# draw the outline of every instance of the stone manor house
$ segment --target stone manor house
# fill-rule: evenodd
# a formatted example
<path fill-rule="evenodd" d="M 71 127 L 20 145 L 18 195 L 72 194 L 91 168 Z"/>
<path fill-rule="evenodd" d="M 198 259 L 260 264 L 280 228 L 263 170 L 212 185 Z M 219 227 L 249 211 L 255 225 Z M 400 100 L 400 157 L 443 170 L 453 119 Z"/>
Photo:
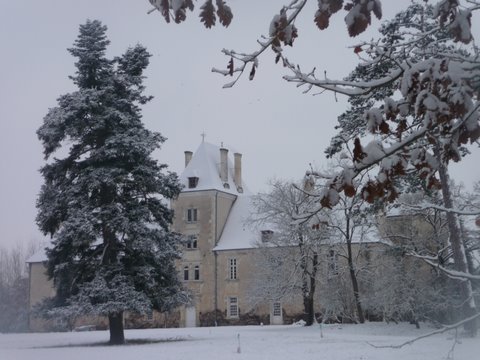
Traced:
<path fill-rule="evenodd" d="M 185 151 L 185 168 L 180 177 L 180 181 L 184 188 L 178 197 L 171 205 L 175 212 L 173 230 L 184 235 L 185 239 L 182 259 L 177 264 L 178 273 L 187 288 L 191 290 L 194 300 L 191 306 L 182 307 L 171 314 L 163 314 L 153 313 L 146 317 L 126 316 L 126 327 L 167 326 L 199 326 L 244 323 L 247 313 L 255 319 L 261 319 L 267 323 L 278 324 L 283 323 L 282 313 L 286 304 L 268 302 L 254 309 L 248 309 L 245 295 L 254 267 L 252 254 L 261 238 L 261 232 L 256 233 L 243 224 L 250 211 L 250 194 L 242 179 L 242 155 L 238 153 L 230 154 L 228 149 L 202 141 L 196 152 Z M 55 290 L 45 274 L 46 255 L 41 251 L 28 259 L 30 280 L 29 297 L 30 309 L 43 298 L 53 296 Z M 54 322 L 31 318 L 30 323 L 31 330 L 42 330 L 62 325 Z M 106 321 L 102 319 L 85 318 L 76 320 L 75 326 L 95 323 L 99 327 L 106 326 Z M 294 312 L 302 311 L 295 308 Z"/>
<path fill-rule="evenodd" d="M 151 313 L 146 316 L 127 314 L 125 320 L 125 327 L 142 327 L 175 326 L 186 327 L 237 324 L 283 324 L 298 320 L 303 312 L 303 305 L 301 296 L 283 301 L 268 299 L 254 305 L 248 301 L 248 290 L 256 275 L 256 257 L 262 237 L 271 233 L 271 229 L 261 229 L 253 230 L 246 225 L 245 220 L 252 210 L 251 195 L 242 178 L 242 156 L 239 152 L 231 154 L 228 149 L 202 142 L 195 153 L 185 150 L 185 168 L 179 178 L 184 187 L 178 198 L 171 203 L 175 213 L 172 229 L 184 235 L 185 239 L 182 259 L 177 262 L 178 273 L 187 288 L 191 290 L 195 301 L 189 306 L 184 306 L 168 314 Z M 28 259 L 30 280 L 29 303 L 31 307 L 44 298 L 54 295 L 52 283 L 45 275 L 45 254 L 41 252 Z M 35 331 L 52 329 L 65 324 L 30 318 L 30 328 Z M 76 320 L 72 327 L 84 325 L 95 325 L 99 328 L 106 327 L 105 319 L 82 318 Z M 356 251 L 361 246 L 368 246 L 370 250 L 384 247 L 383 242 L 374 241 L 370 243 L 356 244 Z M 320 271 L 327 272 L 332 264 L 327 264 L 326 257 L 332 253 L 331 249 L 327 251 Z M 370 254 L 368 261 L 372 261 Z"/>

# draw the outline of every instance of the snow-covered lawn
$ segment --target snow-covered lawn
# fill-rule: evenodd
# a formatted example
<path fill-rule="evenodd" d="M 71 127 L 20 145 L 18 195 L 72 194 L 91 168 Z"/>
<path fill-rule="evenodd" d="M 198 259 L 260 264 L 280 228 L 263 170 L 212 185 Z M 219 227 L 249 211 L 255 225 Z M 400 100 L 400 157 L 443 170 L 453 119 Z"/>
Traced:
<path fill-rule="evenodd" d="M 383 345 L 396 345 L 432 330 L 423 324 L 419 331 L 413 325 L 405 324 L 368 323 L 363 325 L 323 325 L 323 338 L 318 325 L 312 327 L 284 326 L 259 326 L 169 329 L 127 330 L 125 335 L 131 344 L 124 346 L 105 346 L 109 336 L 107 331 L 58 333 L 0 334 L 0 360 L 54 360 L 58 359 L 73 360 L 118 360 L 179 359 L 192 360 L 215 359 L 227 360 L 256 359 L 299 359 L 306 360 L 310 359 L 405 360 L 446 359 L 455 340 L 454 332 L 435 335 L 399 349 L 385 348 L 375 348 L 368 344 Z M 454 360 L 473 360 L 480 359 L 480 338 L 460 338 L 454 349 Z"/>

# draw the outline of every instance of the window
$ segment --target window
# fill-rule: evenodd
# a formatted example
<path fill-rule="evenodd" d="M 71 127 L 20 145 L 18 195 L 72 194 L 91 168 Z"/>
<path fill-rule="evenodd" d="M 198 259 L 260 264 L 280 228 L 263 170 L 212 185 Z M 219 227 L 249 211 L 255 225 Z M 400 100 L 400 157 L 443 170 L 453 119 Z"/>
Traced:
<path fill-rule="evenodd" d="M 274 302 L 272 306 L 273 308 L 272 310 L 273 316 L 277 317 L 281 317 L 282 315 L 281 303 L 279 302 Z"/>
<path fill-rule="evenodd" d="M 233 258 L 229 259 L 229 279 L 232 280 L 236 280 L 237 278 L 237 260 L 236 258 Z"/>
<path fill-rule="evenodd" d="M 188 266 L 184 266 L 184 280 L 187 281 L 189 280 L 189 268 Z"/>
<path fill-rule="evenodd" d="M 229 297 L 228 310 L 228 317 L 233 318 L 237 318 L 239 317 L 238 298 L 236 297 Z"/>
<path fill-rule="evenodd" d="M 191 208 L 187 209 L 187 222 L 195 222 L 197 221 L 198 213 L 197 209 L 195 208 Z"/>
<path fill-rule="evenodd" d="M 61 317 L 55 317 L 54 320 L 54 326 L 57 328 L 62 329 L 66 329 L 67 327 L 67 323 L 65 318 Z"/>
<path fill-rule="evenodd" d="M 338 275 L 338 257 L 337 253 L 333 250 L 329 250 L 327 257 L 328 263 L 328 275 L 329 277 L 333 276 Z"/>
<path fill-rule="evenodd" d="M 185 245 L 187 249 L 197 249 L 198 243 L 198 235 L 189 235 L 188 234 L 186 243 Z"/>
<path fill-rule="evenodd" d="M 194 280 L 200 280 L 200 274 L 199 265 L 196 265 L 194 268 Z"/>
<path fill-rule="evenodd" d="M 199 178 L 197 177 L 188 177 L 188 188 L 195 188 L 197 187 Z"/>
<path fill-rule="evenodd" d="M 151 309 L 149 309 L 146 314 L 146 317 L 148 321 L 153 321 L 153 310 Z"/>
<path fill-rule="evenodd" d="M 261 241 L 264 242 L 268 242 L 272 240 L 273 236 L 273 231 L 271 230 L 261 230 Z"/>

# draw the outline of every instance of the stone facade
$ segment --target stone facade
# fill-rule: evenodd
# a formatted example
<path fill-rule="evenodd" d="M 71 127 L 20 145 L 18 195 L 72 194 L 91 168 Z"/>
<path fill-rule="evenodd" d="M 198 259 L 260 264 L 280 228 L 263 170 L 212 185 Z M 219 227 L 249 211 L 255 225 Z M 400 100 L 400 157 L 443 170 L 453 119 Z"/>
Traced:
<path fill-rule="evenodd" d="M 180 177 L 184 190 L 172 204 L 175 214 L 173 229 L 185 236 L 183 256 L 177 263 L 177 269 L 186 286 L 193 295 L 193 304 L 180 310 L 180 326 L 206 326 L 238 324 L 283 323 L 282 316 L 278 314 L 278 303 L 275 317 L 271 304 L 267 303 L 251 307 L 246 295 L 255 264 L 256 243 L 260 236 L 245 228 L 244 221 L 250 206 L 250 195 L 242 182 L 241 173 L 241 154 L 235 152 L 233 165 L 228 158 L 228 150 L 203 142 L 195 153 L 185 151 L 185 161 L 186 167 Z"/>

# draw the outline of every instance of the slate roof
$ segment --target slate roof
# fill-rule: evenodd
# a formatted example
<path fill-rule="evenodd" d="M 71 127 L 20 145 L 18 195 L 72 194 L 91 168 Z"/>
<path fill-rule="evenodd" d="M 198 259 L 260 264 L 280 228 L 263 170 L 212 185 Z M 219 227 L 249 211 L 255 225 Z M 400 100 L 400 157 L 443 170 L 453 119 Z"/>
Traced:
<path fill-rule="evenodd" d="M 194 153 L 189 163 L 180 176 L 180 181 L 184 188 L 181 192 L 187 192 L 207 190 L 215 190 L 235 195 L 236 199 L 229 214 L 223 231 L 214 251 L 219 251 L 245 249 L 254 248 L 260 239 L 260 234 L 249 227 L 245 222 L 252 210 L 251 194 L 242 178 L 242 184 L 243 192 L 238 192 L 237 187 L 234 182 L 234 169 L 232 160 L 234 151 L 229 150 L 228 159 L 228 188 L 225 188 L 220 177 L 220 147 L 203 141 Z M 199 177 L 197 186 L 193 189 L 188 188 L 188 177 Z"/>
<path fill-rule="evenodd" d="M 187 166 L 181 174 L 179 178 L 181 183 L 184 187 L 183 192 L 206 190 L 217 190 L 236 195 L 240 195 L 234 182 L 234 172 L 233 163 L 231 159 L 233 152 L 229 150 L 228 165 L 228 188 L 225 188 L 220 177 L 220 147 L 203 141 L 194 153 L 190 161 Z M 197 186 L 193 189 L 188 188 L 188 177 L 198 177 L 199 179 Z M 243 195 L 249 192 L 242 183 L 243 187 Z"/>

